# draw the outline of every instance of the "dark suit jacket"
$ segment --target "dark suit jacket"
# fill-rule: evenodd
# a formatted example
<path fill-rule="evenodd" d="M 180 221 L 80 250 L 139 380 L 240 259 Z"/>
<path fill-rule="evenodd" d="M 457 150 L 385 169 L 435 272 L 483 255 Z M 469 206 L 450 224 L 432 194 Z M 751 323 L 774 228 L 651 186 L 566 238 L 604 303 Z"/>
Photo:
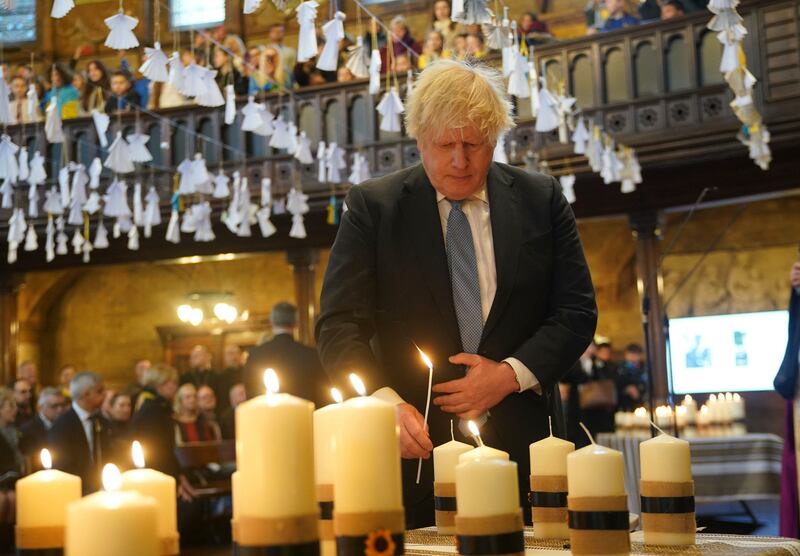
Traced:
<path fill-rule="evenodd" d="M 313 401 L 318 408 L 333 402 L 330 396 L 331 383 L 321 364 L 316 350 L 298 342 L 289 334 L 277 334 L 270 340 L 250 349 L 244 373 L 245 384 L 249 397 L 263 394 L 265 390 L 263 375 L 265 368 L 273 368 L 278 374 L 281 391 Z"/>
<path fill-rule="evenodd" d="M 783 397 L 788 400 L 792 400 L 795 398 L 798 376 L 800 370 L 798 367 L 798 353 L 800 353 L 800 293 L 793 288 L 790 299 L 789 314 L 789 334 L 785 356 L 781 366 L 774 380 L 774 386 L 776 390 Z"/>
<path fill-rule="evenodd" d="M 351 188 L 325 277 L 316 336 L 321 358 L 330 375 L 339 373 L 338 386 L 347 388 L 343 374 L 355 369 L 364 374 L 368 389 L 391 386 L 409 403 L 424 412 L 428 376 L 414 345 L 418 344 L 433 360 L 436 384 L 465 376 L 463 367 L 450 365 L 447 358 L 461 350 L 436 194 L 421 164 Z M 478 354 L 496 361 L 515 356 L 537 376 L 544 395 L 529 391 L 509 396 L 491 410 L 491 417 L 482 431 L 486 443 L 507 451 L 518 465 L 521 493 L 527 490 L 529 467 L 528 445 L 548 434 L 548 415 L 555 415 L 554 426 L 562 422 L 557 384 L 590 343 L 596 327 L 596 307 L 593 288 L 572 212 L 556 179 L 493 163 L 487 179 L 497 274 L 497 292 L 483 332 Z M 432 463 L 425 462 L 420 486 L 413 485 L 417 461 L 403 462 L 406 509 L 422 504 L 427 508 L 420 519 L 409 516 L 412 527 L 432 518 Z M 429 426 L 434 446 L 449 441 L 451 417 L 432 405 Z"/>
<path fill-rule="evenodd" d="M 27 457 L 33 457 L 36 462 L 38 459 L 38 454 L 42 448 L 46 447 L 47 442 L 48 430 L 42 418 L 38 414 L 25 423 L 20 429 L 20 448 L 23 454 Z"/>
<path fill-rule="evenodd" d="M 129 434 L 131 438 L 138 439 L 141 443 L 147 458 L 146 466 L 176 477 L 180 474 L 180 468 L 175 452 L 175 423 L 170 402 L 150 389 L 144 389 L 147 394 L 139 410 L 133 414 L 129 427 Z"/>
<path fill-rule="evenodd" d="M 112 431 L 108 422 L 104 418 L 97 416 L 95 443 L 99 440 L 100 452 L 98 461 L 93 461 L 85 433 L 79 417 L 73 408 L 71 408 L 58 418 L 48 432 L 48 443 L 52 451 L 53 461 L 53 467 L 81 477 L 84 494 L 93 492 L 101 488 L 101 472 L 103 464 L 115 461 Z"/>

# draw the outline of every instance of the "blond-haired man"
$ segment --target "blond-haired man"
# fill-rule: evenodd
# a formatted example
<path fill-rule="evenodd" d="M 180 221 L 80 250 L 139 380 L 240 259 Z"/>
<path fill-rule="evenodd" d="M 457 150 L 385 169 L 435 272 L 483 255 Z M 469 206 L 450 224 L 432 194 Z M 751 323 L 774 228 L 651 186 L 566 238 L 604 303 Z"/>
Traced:
<path fill-rule="evenodd" d="M 511 107 L 500 75 L 493 69 L 443 59 L 423 70 L 406 108 L 406 128 L 417 141 L 422 163 L 353 188 L 330 258 L 323 289 L 317 337 L 322 362 L 333 377 L 357 368 L 376 395 L 397 403 L 404 469 L 404 494 L 408 526 L 432 525 L 434 513 L 432 465 L 426 461 L 419 486 L 415 484 L 416 457 L 428 458 L 433 446 L 450 440 L 450 419 L 463 431 L 466 419 L 477 419 L 487 444 L 508 451 L 519 466 L 521 492 L 528 482 L 528 444 L 548 435 L 548 416 L 552 416 L 556 433 L 563 430 L 557 384 L 591 341 L 597 320 L 594 293 L 572 212 L 554 178 L 491 162 L 497 138 L 512 127 Z M 426 430 L 419 410 L 424 410 L 428 374 L 421 364 L 415 343 L 435 361 L 435 398 Z"/>

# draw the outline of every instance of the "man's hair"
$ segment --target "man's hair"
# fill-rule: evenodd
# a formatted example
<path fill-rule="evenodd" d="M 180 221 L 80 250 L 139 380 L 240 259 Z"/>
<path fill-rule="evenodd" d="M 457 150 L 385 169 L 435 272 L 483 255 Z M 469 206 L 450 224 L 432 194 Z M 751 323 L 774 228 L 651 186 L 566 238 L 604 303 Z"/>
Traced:
<path fill-rule="evenodd" d="M 154 389 L 164 384 L 170 380 L 178 381 L 178 374 L 175 368 L 165 364 L 159 363 L 149 368 L 143 373 L 142 382 L 142 386 L 146 388 L 152 388 Z"/>
<path fill-rule="evenodd" d="M 97 373 L 89 371 L 84 371 L 75 375 L 75 376 L 69 383 L 70 397 L 74 400 L 78 400 L 89 390 L 103 381 L 102 377 Z"/>
<path fill-rule="evenodd" d="M 28 81 L 26 78 L 20 75 L 14 75 L 11 80 L 11 84 L 12 83 L 17 80 L 21 80 L 22 81 L 27 85 Z"/>
<path fill-rule="evenodd" d="M 678 10 L 685 13 L 686 11 L 684 4 L 679 0 L 667 0 L 663 3 L 662 7 L 668 6 L 670 5 L 674 7 Z"/>
<path fill-rule="evenodd" d="M 33 388 L 32 387 L 28 382 L 28 381 L 24 379 L 19 378 L 15 380 L 13 384 L 13 390 L 16 391 L 16 385 L 19 383 L 23 383 L 27 385 L 28 385 L 29 388 Z"/>
<path fill-rule="evenodd" d="M 130 74 L 122 70 L 116 70 L 112 72 L 111 73 L 111 77 L 122 77 L 130 84 L 132 84 L 132 79 Z"/>
<path fill-rule="evenodd" d="M 284 302 L 279 302 L 274 305 L 271 312 L 271 323 L 273 326 L 286 327 L 294 327 L 297 323 L 297 309 L 293 304 L 283 301 Z"/>
<path fill-rule="evenodd" d="M 612 347 L 611 343 L 607 342 L 601 342 L 596 345 L 596 349 L 600 349 L 605 348 L 611 349 Z"/>
<path fill-rule="evenodd" d="M 420 74 L 412 93 L 405 103 L 406 125 L 409 136 L 418 138 L 447 130 L 475 126 L 487 142 L 495 145 L 500 135 L 514 126 L 511 114 L 512 107 L 500 72 L 487 66 L 475 63 L 441 59 L 426 67 Z"/>
<path fill-rule="evenodd" d="M 640 354 L 641 354 L 645 353 L 641 345 L 634 343 L 630 343 L 632 344 L 627 345 L 625 349 L 625 352 Z"/>
<path fill-rule="evenodd" d="M 64 397 L 61 391 L 54 387 L 44 387 L 40 393 L 37 403 L 37 407 L 41 409 L 51 397 L 57 396 L 60 397 Z"/>

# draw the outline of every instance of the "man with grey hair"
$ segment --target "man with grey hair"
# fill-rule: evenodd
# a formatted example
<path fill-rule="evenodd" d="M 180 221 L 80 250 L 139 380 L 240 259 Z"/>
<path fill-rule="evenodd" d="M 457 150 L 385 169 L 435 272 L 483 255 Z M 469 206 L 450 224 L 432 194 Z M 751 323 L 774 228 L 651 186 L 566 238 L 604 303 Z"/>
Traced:
<path fill-rule="evenodd" d="M 20 428 L 20 447 L 24 455 L 31 457 L 35 460 L 38 453 L 47 443 L 48 432 L 55 422 L 67 409 L 67 403 L 66 399 L 59 389 L 54 387 L 46 387 L 41 391 L 37 405 L 38 413 Z"/>
<path fill-rule="evenodd" d="M 76 374 L 70 383 L 71 408 L 58 418 L 48 432 L 48 441 L 53 453 L 53 466 L 59 470 L 81 476 L 84 494 L 97 490 L 100 486 L 101 469 L 110 460 L 112 445 L 112 429 L 108 423 L 100 414 L 100 409 L 103 403 L 105 390 L 102 377 L 94 372 L 85 371 Z"/>
<path fill-rule="evenodd" d="M 326 405 L 332 401 L 329 393 L 331 384 L 319 361 L 316 350 L 297 342 L 294 337 L 297 326 L 297 308 L 289 302 L 279 302 L 274 305 L 271 314 L 273 338 L 256 346 L 250 350 L 244 374 L 248 395 L 252 396 L 264 393 L 263 375 L 266 368 L 273 368 L 278 374 L 282 391 L 313 401 L 319 407 Z"/>

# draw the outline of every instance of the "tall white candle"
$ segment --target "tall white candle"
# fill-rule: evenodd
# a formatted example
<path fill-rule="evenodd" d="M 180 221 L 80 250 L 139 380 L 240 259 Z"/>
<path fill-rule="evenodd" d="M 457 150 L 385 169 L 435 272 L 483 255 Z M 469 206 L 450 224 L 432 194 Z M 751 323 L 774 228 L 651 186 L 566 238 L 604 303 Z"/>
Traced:
<path fill-rule="evenodd" d="M 118 469 L 113 464 L 107 464 L 103 471 L 103 482 L 105 490 L 92 494 L 70 504 L 67 509 L 65 556 L 158 556 L 160 552 L 158 529 L 158 511 L 156 499 L 133 491 L 120 491 L 122 480 Z"/>
<path fill-rule="evenodd" d="M 444 444 L 435 447 L 433 451 L 434 467 L 434 478 L 437 483 L 455 483 L 455 468 L 459 462 L 460 456 L 473 450 L 472 446 L 455 440 L 451 440 Z"/>
<path fill-rule="evenodd" d="M 66 509 L 69 504 L 81 498 L 81 481 L 80 477 L 51 469 L 53 459 L 45 448 L 40 455 L 44 469 L 17 481 L 15 485 L 16 497 L 16 542 L 19 549 L 63 548 L 64 544 L 64 530 L 66 522 Z"/>

